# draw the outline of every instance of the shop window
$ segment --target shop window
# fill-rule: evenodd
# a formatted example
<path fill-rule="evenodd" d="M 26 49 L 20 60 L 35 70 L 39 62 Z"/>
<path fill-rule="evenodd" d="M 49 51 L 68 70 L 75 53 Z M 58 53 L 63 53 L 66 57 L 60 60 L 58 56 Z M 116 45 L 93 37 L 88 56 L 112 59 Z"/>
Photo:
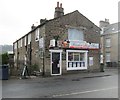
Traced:
<path fill-rule="evenodd" d="M 85 53 L 84 55 L 84 53 L 80 53 L 80 61 L 84 61 L 85 56 L 84 58 Z"/>
<path fill-rule="evenodd" d="M 74 53 L 74 61 L 79 61 L 80 55 L 80 53 Z"/>
<path fill-rule="evenodd" d="M 73 53 L 69 52 L 68 55 L 68 61 L 73 61 Z"/>
<path fill-rule="evenodd" d="M 66 53 L 66 58 L 67 62 L 66 60 L 67 70 L 76 70 L 87 69 L 87 52 L 89 51 L 84 50 L 86 51 L 82 50 L 68 50 L 66 51 L 67 55 Z"/>

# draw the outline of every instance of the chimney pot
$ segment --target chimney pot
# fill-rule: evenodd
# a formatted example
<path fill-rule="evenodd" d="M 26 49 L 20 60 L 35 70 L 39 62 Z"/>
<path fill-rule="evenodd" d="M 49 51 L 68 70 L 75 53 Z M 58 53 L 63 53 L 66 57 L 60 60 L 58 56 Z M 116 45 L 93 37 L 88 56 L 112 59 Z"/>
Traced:
<path fill-rule="evenodd" d="M 59 7 L 59 2 L 57 2 L 57 7 Z"/>
<path fill-rule="evenodd" d="M 65 15 L 64 14 L 64 8 L 62 8 L 62 3 L 60 3 L 60 8 L 59 6 L 59 2 L 57 2 L 57 7 L 55 7 L 54 19 L 55 18 Z"/>
<path fill-rule="evenodd" d="M 62 2 L 60 5 L 61 9 L 62 7 Z"/>
<path fill-rule="evenodd" d="M 34 23 L 31 27 L 31 30 L 35 29 Z"/>

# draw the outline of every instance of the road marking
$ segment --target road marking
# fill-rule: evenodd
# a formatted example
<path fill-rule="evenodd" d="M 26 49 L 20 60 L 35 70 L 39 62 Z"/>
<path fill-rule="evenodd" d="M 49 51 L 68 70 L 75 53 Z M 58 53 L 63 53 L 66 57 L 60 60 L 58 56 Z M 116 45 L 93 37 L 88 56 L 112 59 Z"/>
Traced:
<path fill-rule="evenodd" d="M 114 89 L 117 89 L 119 87 L 110 87 L 112 88 L 107 88 L 95 90 L 88 91 L 78 92 L 73 93 L 63 94 L 54 95 L 51 97 L 56 97 L 65 96 L 74 95 L 87 93 L 93 92 L 102 91 Z"/>

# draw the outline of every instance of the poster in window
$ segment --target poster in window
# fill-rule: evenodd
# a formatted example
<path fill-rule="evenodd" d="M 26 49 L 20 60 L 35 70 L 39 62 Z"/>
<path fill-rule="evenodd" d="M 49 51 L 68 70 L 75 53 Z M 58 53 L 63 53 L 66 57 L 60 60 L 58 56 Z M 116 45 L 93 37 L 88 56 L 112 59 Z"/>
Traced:
<path fill-rule="evenodd" d="M 69 67 L 72 67 L 72 62 L 69 62 Z"/>
<path fill-rule="evenodd" d="M 89 57 L 89 66 L 93 66 L 93 57 Z"/>
<path fill-rule="evenodd" d="M 84 67 L 84 62 L 81 62 L 81 67 Z"/>
<path fill-rule="evenodd" d="M 80 67 L 80 62 L 77 62 L 77 67 Z"/>
<path fill-rule="evenodd" d="M 73 62 L 73 67 L 76 67 L 76 62 Z"/>

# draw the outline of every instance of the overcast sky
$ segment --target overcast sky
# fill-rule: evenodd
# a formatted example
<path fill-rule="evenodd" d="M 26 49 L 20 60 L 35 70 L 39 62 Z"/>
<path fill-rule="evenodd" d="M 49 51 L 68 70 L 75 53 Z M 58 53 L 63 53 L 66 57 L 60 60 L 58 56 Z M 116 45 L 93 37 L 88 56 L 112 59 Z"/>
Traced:
<path fill-rule="evenodd" d="M 100 20 L 104 20 L 105 18 L 109 19 L 110 23 L 116 23 L 118 20 L 118 1 L 120 0 L 0 0 L 0 45 L 3 44 L 8 44 L 12 45 L 14 41 L 15 41 L 27 33 L 31 30 L 31 25 L 34 24 L 39 24 L 40 19 L 45 19 L 43 18 L 51 19 L 54 17 L 54 13 L 57 2 L 58 1 L 63 4 L 64 12 L 66 14 L 74 11 L 77 10 L 98 26 L 99 26 L 99 22 Z"/>

